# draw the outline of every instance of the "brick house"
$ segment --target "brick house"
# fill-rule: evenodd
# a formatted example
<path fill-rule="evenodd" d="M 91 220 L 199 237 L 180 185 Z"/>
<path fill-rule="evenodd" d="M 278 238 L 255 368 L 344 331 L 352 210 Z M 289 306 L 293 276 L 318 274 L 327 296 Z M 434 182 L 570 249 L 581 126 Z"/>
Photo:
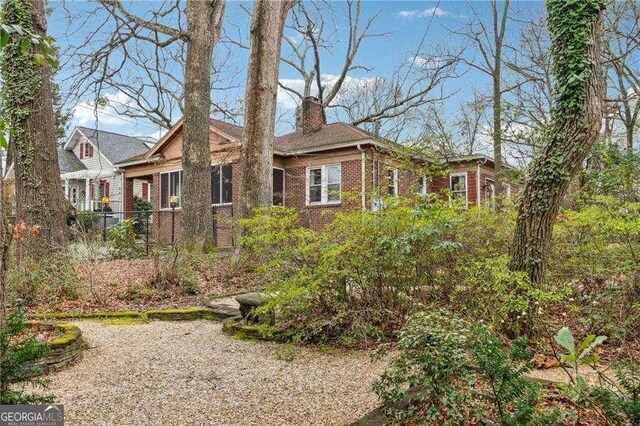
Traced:
<path fill-rule="evenodd" d="M 329 222 L 335 212 L 353 209 L 377 209 L 380 204 L 380 196 L 398 195 L 408 197 L 433 191 L 445 192 L 451 186 L 456 197 L 466 197 L 469 206 L 480 203 L 487 198 L 477 196 L 477 176 L 487 184 L 491 176 L 491 160 L 484 157 L 472 157 L 450 161 L 453 171 L 448 178 L 453 180 L 448 185 L 445 178 L 429 181 L 424 170 L 433 162 L 415 157 L 407 159 L 403 146 L 379 138 L 353 125 L 341 122 L 325 124 L 322 108 L 313 97 L 302 102 L 302 128 L 292 133 L 275 138 L 273 161 L 273 204 L 298 208 L 306 225 L 317 229 Z M 124 173 L 125 187 L 124 208 L 129 211 L 132 206 L 134 180 L 141 180 L 149 183 L 153 191 L 153 209 L 159 211 L 153 219 L 154 229 L 158 238 L 166 240 L 166 220 L 161 219 L 163 214 L 171 213 L 171 196 L 177 196 L 176 219 L 179 239 L 182 155 L 182 122 L 178 122 L 148 153 L 131 158 L 116 165 Z M 234 242 L 230 225 L 239 192 L 239 155 L 243 131 L 242 127 L 212 119 L 209 134 L 212 170 L 212 203 L 217 246 L 232 246 Z M 486 190 L 482 184 L 479 191 Z"/>

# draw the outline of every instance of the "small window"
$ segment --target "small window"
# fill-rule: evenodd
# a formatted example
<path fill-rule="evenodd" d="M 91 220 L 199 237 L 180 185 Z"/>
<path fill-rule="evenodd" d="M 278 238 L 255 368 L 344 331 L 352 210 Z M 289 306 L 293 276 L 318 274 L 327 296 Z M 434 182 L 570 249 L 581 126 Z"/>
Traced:
<path fill-rule="evenodd" d="M 418 177 L 417 188 L 417 193 L 420 195 L 426 195 L 427 193 L 427 180 L 425 176 L 420 176 Z"/>
<path fill-rule="evenodd" d="M 511 195 L 511 185 L 509 184 L 503 183 L 502 186 L 503 190 L 503 194 L 507 197 L 510 197 Z"/>
<path fill-rule="evenodd" d="M 85 143 L 83 149 L 84 147 L 84 156 L 85 158 L 89 158 L 92 157 L 92 147 L 89 143 Z"/>
<path fill-rule="evenodd" d="M 272 204 L 275 206 L 284 206 L 284 195 L 285 179 L 284 181 L 285 174 L 284 170 L 277 168 L 273 168 L 272 175 L 272 192 L 273 190 L 272 199 Z"/>
<path fill-rule="evenodd" d="M 460 173 L 458 174 L 452 174 L 450 177 L 450 187 L 452 195 L 452 199 L 457 201 L 466 202 L 468 201 L 467 194 L 467 173 Z"/>
<path fill-rule="evenodd" d="M 394 196 L 398 195 L 398 170 L 394 168 L 389 168 L 387 172 L 388 186 L 388 195 L 390 196 Z"/>
<path fill-rule="evenodd" d="M 170 201 L 172 196 L 178 197 L 178 203 L 176 207 L 181 207 L 181 185 L 182 171 L 174 171 L 172 172 L 161 173 L 160 178 L 160 207 L 164 209 L 171 208 Z"/>
<path fill-rule="evenodd" d="M 307 169 L 307 199 L 308 204 L 316 204 L 339 203 L 341 200 L 341 167 L 339 163 L 335 165 L 331 165 L 312 167 Z"/>
<path fill-rule="evenodd" d="M 211 175 L 211 199 L 213 205 L 227 204 L 232 203 L 232 164 L 224 164 L 220 165 L 212 166 Z"/>

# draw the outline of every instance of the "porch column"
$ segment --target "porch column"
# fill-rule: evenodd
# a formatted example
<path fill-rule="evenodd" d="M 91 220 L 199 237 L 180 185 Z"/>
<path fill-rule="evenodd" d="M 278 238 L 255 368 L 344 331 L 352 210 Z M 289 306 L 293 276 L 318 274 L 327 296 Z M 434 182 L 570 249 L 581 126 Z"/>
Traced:
<path fill-rule="evenodd" d="M 129 218 L 134 216 L 131 212 L 133 211 L 134 185 L 134 178 L 126 178 L 125 176 L 124 181 L 123 196 L 122 210 L 126 212 L 125 217 Z"/>
<path fill-rule="evenodd" d="M 69 187 L 69 183 L 68 179 L 65 179 L 64 182 L 64 192 L 65 196 L 69 201 L 69 192 L 70 188 Z"/>
<path fill-rule="evenodd" d="M 91 180 L 87 178 L 86 180 L 85 178 L 85 211 L 90 211 L 91 209 L 91 183 L 90 185 Z"/>

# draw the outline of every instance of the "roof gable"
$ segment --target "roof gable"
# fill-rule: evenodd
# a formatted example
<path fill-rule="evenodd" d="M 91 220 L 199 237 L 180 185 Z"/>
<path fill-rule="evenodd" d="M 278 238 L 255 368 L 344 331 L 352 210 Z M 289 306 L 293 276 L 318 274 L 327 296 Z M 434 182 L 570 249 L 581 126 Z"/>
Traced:
<path fill-rule="evenodd" d="M 91 144 L 95 146 L 99 153 L 110 162 L 113 164 L 134 156 L 144 154 L 149 151 L 148 147 L 145 140 L 112 132 L 87 128 L 88 127 L 77 126 L 68 139 L 64 146 L 65 151 L 72 151 L 81 138 L 88 140 Z"/>

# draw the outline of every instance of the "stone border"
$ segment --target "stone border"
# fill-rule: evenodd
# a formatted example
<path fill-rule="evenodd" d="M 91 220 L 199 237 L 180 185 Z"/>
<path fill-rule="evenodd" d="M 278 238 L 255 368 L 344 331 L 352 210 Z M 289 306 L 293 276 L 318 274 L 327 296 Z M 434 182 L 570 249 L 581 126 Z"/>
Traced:
<path fill-rule="evenodd" d="M 64 330 L 62 336 L 56 338 L 48 343 L 49 349 L 43 357 L 35 362 L 36 365 L 42 368 L 45 374 L 59 370 L 76 362 L 82 357 L 82 351 L 85 346 L 80 328 L 72 324 L 34 321 L 28 321 L 27 325 L 44 325 Z"/>
<path fill-rule="evenodd" d="M 276 328 L 263 325 L 250 325 L 242 322 L 243 319 L 241 315 L 237 315 L 223 321 L 222 332 L 233 337 L 250 340 L 259 340 L 281 342 L 286 342 L 289 340 L 283 331 Z"/>
<path fill-rule="evenodd" d="M 92 312 L 88 313 L 76 312 L 63 312 L 41 313 L 35 315 L 35 318 L 49 320 L 109 320 L 107 319 L 137 320 L 145 322 L 152 320 L 167 321 L 179 321 L 203 319 L 210 320 L 224 320 L 239 314 L 238 309 L 225 309 L 221 308 L 215 309 L 209 308 L 191 307 L 180 309 L 153 309 L 142 312 L 134 311 L 110 312 Z"/>

